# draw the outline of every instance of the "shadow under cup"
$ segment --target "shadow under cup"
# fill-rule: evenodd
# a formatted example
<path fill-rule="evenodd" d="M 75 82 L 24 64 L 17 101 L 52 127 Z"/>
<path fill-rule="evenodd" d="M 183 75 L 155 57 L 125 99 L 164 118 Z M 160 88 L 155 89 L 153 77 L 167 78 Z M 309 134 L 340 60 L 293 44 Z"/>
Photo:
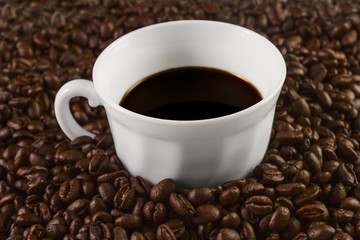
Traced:
<path fill-rule="evenodd" d="M 286 67 L 282 56 L 275 46 L 261 36 L 249 30 L 232 24 L 210 21 L 189 20 L 157 24 L 134 31 L 120 38 L 111 44 L 101 53 L 94 66 L 93 79 L 96 91 L 105 107 L 118 156 L 131 174 L 141 176 L 154 183 L 169 177 L 186 186 L 215 185 L 231 179 L 244 178 L 262 159 L 269 141 L 276 103 L 286 74 Z M 238 75 L 251 82 L 263 96 L 263 100 L 245 110 L 219 118 L 191 121 L 179 121 L 151 118 L 130 111 L 118 105 L 125 92 L 138 81 L 152 74 L 168 69 L 183 66 L 201 66 L 221 69 Z"/>

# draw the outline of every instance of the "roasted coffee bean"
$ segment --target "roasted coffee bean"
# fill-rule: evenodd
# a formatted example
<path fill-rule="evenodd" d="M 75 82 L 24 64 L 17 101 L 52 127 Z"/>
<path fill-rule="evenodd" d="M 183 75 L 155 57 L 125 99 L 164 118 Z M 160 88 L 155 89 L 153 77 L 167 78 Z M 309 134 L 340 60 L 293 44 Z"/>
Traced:
<path fill-rule="evenodd" d="M 292 131 L 280 131 L 282 132 L 278 132 L 277 136 L 276 134 L 276 139 L 282 144 L 290 145 L 294 145 L 303 141 L 304 137 L 302 132 Z"/>
<path fill-rule="evenodd" d="M 256 237 L 255 231 L 252 225 L 248 222 L 247 221 L 243 221 L 240 228 L 240 235 L 242 239 L 256 240 Z"/>
<path fill-rule="evenodd" d="M 217 235 L 216 239 L 219 240 L 226 240 L 224 239 L 231 240 L 240 240 L 241 238 L 238 232 L 233 229 L 227 228 L 222 228 Z"/>
<path fill-rule="evenodd" d="M 131 234 L 130 239 L 131 240 L 146 240 L 146 237 L 142 234 L 138 232 L 135 232 Z"/>
<path fill-rule="evenodd" d="M 359 208 L 360 210 L 360 202 L 357 198 L 351 197 L 347 197 L 341 202 L 340 206 L 341 208 L 353 211 L 354 212 L 356 212 Z"/>
<path fill-rule="evenodd" d="M 170 227 L 165 224 L 159 225 L 156 231 L 156 238 L 159 240 L 176 240 L 176 238 L 173 232 L 170 228 Z"/>
<path fill-rule="evenodd" d="M 305 191 L 306 186 L 304 184 L 300 183 L 290 183 L 286 184 L 281 184 L 276 187 L 276 190 L 279 194 L 284 196 L 291 197 L 297 196 Z"/>
<path fill-rule="evenodd" d="M 289 223 L 288 223 L 286 227 L 282 232 L 281 237 L 285 239 L 291 239 L 297 235 L 302 229 L 302 225 L 300 220 L 294 217 L 290 217 Z"/>
<path fill-rule="evenodd" d="M 75 179 L 65 181 L 61 186 L 59 189 L 59 196 L 61 200 L 65 202 L 70 203 L 77 199 L 79 197 L 80 191 L 80 182 L 78 179 L 74 178 Z"/>
<path fill-rule="evenodd" d="M 219 219 L 220 217 L 220 210 L 215 206 L 211 204 L 205 204 L 201 205 L 195 209 L 195 213 L 192 217 L 192 221 L 196 224 L 203 224 L 215 221 Z"/>
<path fill-rule="evenodd" d="M 177 212 L 179 215 L 184 216 L 191 216 L 195 214 L 195 210 L 191 203 L 186 199 L 183 195 L 175 193 L 171 193 L 169 199 L 170 204 L 176 213 Z"/>
<path fill-rule="evenodd" d="M 343 209 L 335 209 L 332 214 L 333 218 L 337 223 L 342 224 L 346 223 L 351 221 L 354 215 L 354 212 L 349 210 Z"/>
<path fill-rule="evenodd" d="M 143 197 L 139 197 L 135 200 L 134 205 L 134 206 L 132 210 L 132 214 L 139 216 L 142 216 L 143 207 L 145 203 L 145 201 Z"/>
<path fill-rule="evenodd" d="M 320 192 L 320 187 L 314 184 L 311 184 L 306 188 L 304 192 L 295 198 L 294 203 L 299 206 L 309 203 L 313 201 L 319 196 Z"/>
<path fill-rule="evenodd" d="M 333 206 L 340 204 L 346 197 L 347 193 L 345 187 L 342 183 L 337 183 L 333 188 L 330 194 L 329 203 L 331 205 L 335 205 Z"/>
<path fill-rule="evenodd" d="M 124 210 L 130 208 L 134 201 L 135 197 L 135 189 L 130 187 L 128 186 L 130 185 L 123 185 L 115 195 L 113 200 L 114 202 L 114 206 L 119 209 L 122 210 Z"/>
<path fill-rule="evenodd" d="M 72 149 L 60 153 L 58 157 L 59 161 L 63 163 L 69 163 L 73 164 L 75 163 L 79 160 L 83 158 L 84 158 L 84 154 L 78 150 Z"/>
<path fill-rule="evenodd" d="M 274 211 L 274 212 L 268 224 L 269 229 L 274 232 L 279 232 L 285 228 L 289 222 L 290 220 L 290 211 L 287 207 L 281 206 Z"/>
<path fill-rule="evenodd" d="M 319 224 L 309 229 L 307 233 L 310 239 L 316 239 L 314 240 L 321 239 L 327 239 L 332 238 L 335 234 L 335 230 L 332 226 L 325 224 Z"/>
<path fill-rule="evenodd" d="M 92 157 L 89 164 L 89 171 L 92 175 L 96 176 L 102 174 L 106 171 L 109 166 L 109 158 L 104 155 L 104 153 L 101 153 L 100 151 L 96 153 L 92 156 Z"/>
<path fill-rule="evenodd" d="M 164 201 L 168 199 L 171 193 L 175 191 L 176 186 L 173 180 L 171 179 L 164 179 L 152 187 L 150 193 L 150 197 L 152 201 L 156 202 L 160 201 Z"/>
<path fill-rule="evenodd" d="M 224 206 L 229 206 L 233 205 L 238 201 L 240 194 L 240 189 L 235 186 L 228 188 L 223 191 L 220 195 L 219 199 L 220 203 Z"/>
<path fill-rule="evenodd" d="M 101 183 L 98 187 L 98 191 L 103 200 L 108 203 L 112 203 L 116 192 L 115 188 L 109 183 Z"/>
<path fill-rule="evenodd" d="M 241 192 L 246 196 L 258 195 L 262 194 L 265 188 L 261 183 L 249 183 L 242 187 Z"/>
<path fill-rule="evenodd" d="M 210 188 L 206 187 L 197 187 L 199 188 L 195 188 L 189 192 L 187 197 L 188 199 L 193 205 L 198 206 L 202 204 L 203 204 L 214 201 L 215 199 L 213 193 Z"/>
<path fill-rule="evenodd" d="M 272 211 L 273 207 L 271 199 L 265 196 L 259 196 L 252 196 L 247 199 L 245 203 L 245 206 L 247 210 L 254 214 L 259 215 L 265 215 Z"/>
<path fill-rule="evenodd" d="M 174 235 L 177 239 L 181 237 L 182 237 L 185 232 L 185 226 L 183 221 L 178 219 L 169 219 L 171 220 L 167 221 L 163 224 L 161 225 L 166 225 L 170 228 Z"/>
<path fill-rule="evenodd" d="M 113 233 L 112 235 L 115 240 L 124 240 L 122 239 L 126 240 L 128 239 L 125 229 L 119 226 L 115 226 L 113 229 Z"/>
<path fill-rule="evenodd" d="M 82 224 L 81 220 L 78 218 L 74 219 L 71 223 L 70 222 L 69 229 L 71 236 L 75 236 L 78 232 Z"/>
<path fill-rule="evenodd" d="M 328 216 L 328 212 L 327 208 L 323 205 L 318 203 L 310 203 L 312 204 L 307 204 L 297 209 L 296 214 L 299 218 L 305 221 L 314 221 L 325 220 Z"/>
<path fill-rule="evenodd" d="M 118 226 L 120 226 L 127 230 L 134 230 L 139 229 L 142 225 L 142 220 L 140 216 L 129 214 L 125 214 L 115 219 L 115 224 Z"/>
<path fill-rule="evenodd" d="M 357 184 L 358 182 L 355 172 L 353 170 L 351 165 L 346 163 L 341 163 L 337 169 L 337 174 L 343 184 L 353 186 Z"/>
<path fill-rule="evenodd" d="M 263 174 L 263 179 L 266 184 L 272 185 L 276 185 L 282 183 L 284 181 L 284 177 L 281 171 L 277 170 L 265 170 Z"/>
<path fill-rule="evenodd" d="M 84 198 L 80 199 L 78 199 L 71 203 L 67 208 L 67 210 L 72 211 L 79 215 L 83 214 L 84 213 L 88 210 L 89 202 L 89 200 Z"/>
<path fill-rule="evenodd" d="M 108 226 L 105 224 L 99 221 L 95 221 L 97 222 L 92 223 L 89 228 L 89 233 L 90 239 L 110 239 L 112 235 L 111 236 L 111 232 Z"/>
<path fill-rule="evenodd" d="M 129 173 L 123 170 L 122 170 L 111 173 L 106 173 L 98 177 L 97 176 L 97 181 L 99 184 L 104 183 L 112 183 L 114 182 L 116 178 L 121 177 L 126 177 L 126 178 L 130 177 Z"/>
<path fill-rule="evenodd" d="M 154 208 L 153 216 L 153 220 L 156 225 L 158 225 L 165 221 L 167 216 L 167 210 L 166 205 L 160 202 L 157 202 Z"/>
<path fill-rule="evenodd" d="M 46 224 L 46 233 L 49 237 L 57 239 L 61 239 L 68 231 L 68 228 L 66 224 L 64 219 L 60 218 L 54 218 Z"/>
<path fill-rule="evenodd" d="M 236 229 L 240 226 L 241 222 L 241 219 L 239 215 L 235 212 L 229 212 L 223 217 L 221 223 L 224 228 L 229 228 Z"/>
<path fill-rule="evenodd" d="M 336 240 L 353 240 L 354 238 L 349 234 L 345 232 L 338 232 L 334 235 L 333 239 Z"/>

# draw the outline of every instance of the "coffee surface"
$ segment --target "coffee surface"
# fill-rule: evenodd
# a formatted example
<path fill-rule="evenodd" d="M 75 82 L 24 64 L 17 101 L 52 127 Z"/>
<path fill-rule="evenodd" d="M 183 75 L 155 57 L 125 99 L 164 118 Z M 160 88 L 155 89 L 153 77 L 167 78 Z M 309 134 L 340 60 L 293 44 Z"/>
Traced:
<path fill-rule="evenodd" d="M 251 83 L 236 75 L 219 69 L 203 67 L 181 67 L 166 70 L 156 73 L 141 80 L 133 86 L 126 92 L 119 105 L 137 113 L 148 116 L 157 118 L 175 120 L 198 120 L 214 118 L 232 114 L 247 108 L 259 102 L 262 98 L 261 94 Z"/>

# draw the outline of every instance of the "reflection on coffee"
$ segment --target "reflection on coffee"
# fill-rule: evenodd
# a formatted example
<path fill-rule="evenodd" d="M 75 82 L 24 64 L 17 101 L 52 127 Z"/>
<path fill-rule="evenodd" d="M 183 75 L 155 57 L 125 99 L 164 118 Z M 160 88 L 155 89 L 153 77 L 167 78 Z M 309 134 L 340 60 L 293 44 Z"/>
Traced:
<path fill-rule="evenodd" d="M 182 67 L 165 70 L 147 77 L 138 82 L 128 90 L 120 101 L 119 105 L 127 109 L 140 114 L 156 118 L 175 120 L 198 120 L 214 118 L 232 114 L 247 108 L 259 102 L 262 98 L 261 94 L 252 84 L 236 75 L 229 72 L 217 69 L 205 67 Z"/>

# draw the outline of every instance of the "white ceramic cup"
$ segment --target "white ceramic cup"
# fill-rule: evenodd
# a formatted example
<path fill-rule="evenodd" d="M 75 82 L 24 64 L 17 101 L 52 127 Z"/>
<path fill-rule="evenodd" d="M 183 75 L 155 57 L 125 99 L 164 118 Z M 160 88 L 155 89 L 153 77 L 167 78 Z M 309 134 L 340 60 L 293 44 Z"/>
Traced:
<path fill-rule="evenodd" d="M 260 35 L 243 27 L 221 22 L 197 20 L 184 20 L 157 24 L 136 30 L 121 37 L 109 45 L 100 55 L 96 61 L 93 70 L 93 82 L 86 80 L 74 80 L 64 84 L 56 95 L 55 104 L 55 112 L 58 123 L 70 140 L 82 135 L 95 136 L 78 125 L 72 116 L 69 107 L 70 98 L 82 96 L 88 99 L 91 106 L 103 105 L 106 111 L 117 154 L 128 171 L 135 176 L 139 175 L 153 183 L 157 182 L 165 178 L 172 178 L 179 184 L 191 187 L 205 185 L 209 186 L 222 183 L 228 180 L 246 177 L 262 159 L 268 145 L 276 105 L 286 74 L 286 68 L 284 60 L 277 48 L 269 41 Z M 182 121 L 153 118 L 136 113 L 119 106 L 119 102 L 127 90 L 137 82 L 145 77 L 163 70 L 182 66 L 203 66 L 221 69 L 241 76 L 248 80 L 259 90 L 263 97 L 260 102 L 242 111 L 221 117 L 203 120 Z"/>

